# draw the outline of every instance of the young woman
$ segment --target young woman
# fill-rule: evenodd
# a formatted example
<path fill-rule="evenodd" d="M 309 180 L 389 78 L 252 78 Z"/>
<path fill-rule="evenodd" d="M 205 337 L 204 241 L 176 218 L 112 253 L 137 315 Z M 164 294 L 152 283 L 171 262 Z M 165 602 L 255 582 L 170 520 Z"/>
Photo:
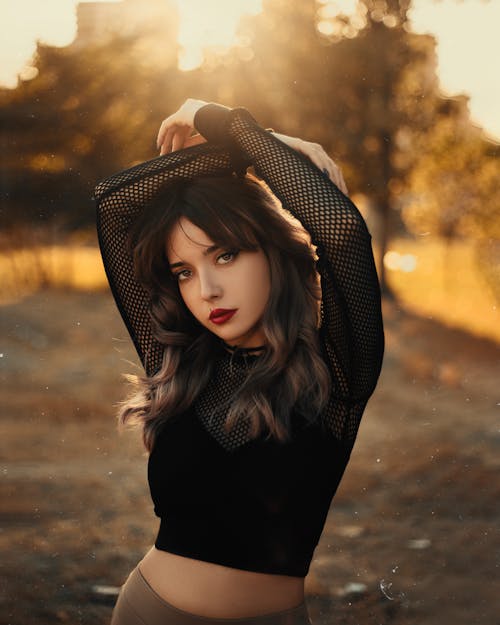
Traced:
<path fill-rule="evenodd" d="M 134 396 L 121 407 L 120 422 L 140 423 L 148 456 L 148 479 L 155 513 L 161 520 L 155 544 L 128 576 L 113 611 L 112 625 L 234 625 L 304 625 L 310 623 L 304 596 L 304 582 L 332 500 L 349 459 L 363 411 L 378 381 L 384 346 L 379 286 L 371 248 L 371 237 L 358 210 L 348 198 L 341 172 L 318 145 L 263 130 L 246 110 L 190 100 L 162 123 L 158 137 L 161 156 L 115 175 L 99 184 L 96 190 L 99 237 L 104 263 L 114 297 L 145 369 Z M 250 165 L 271 190 L 272 196 L 256 178 L 246 174 Z"/>

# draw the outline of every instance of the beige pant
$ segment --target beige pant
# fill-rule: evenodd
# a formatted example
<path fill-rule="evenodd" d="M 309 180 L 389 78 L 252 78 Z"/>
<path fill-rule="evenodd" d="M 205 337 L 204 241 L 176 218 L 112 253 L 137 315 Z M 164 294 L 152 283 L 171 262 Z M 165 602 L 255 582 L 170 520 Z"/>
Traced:
<path fill-rule="evenodd" d="M 263 616 L 243 618 L 213 618 L 196 615 L 179 609 L 162 599 L 150 586 L 140 571 L 137 565 L 132 571 L 121 589 L 116 604 L 114 608 L 110 625 L 311 625 L 310 620 L 305 602 L 294 608 Z"/>

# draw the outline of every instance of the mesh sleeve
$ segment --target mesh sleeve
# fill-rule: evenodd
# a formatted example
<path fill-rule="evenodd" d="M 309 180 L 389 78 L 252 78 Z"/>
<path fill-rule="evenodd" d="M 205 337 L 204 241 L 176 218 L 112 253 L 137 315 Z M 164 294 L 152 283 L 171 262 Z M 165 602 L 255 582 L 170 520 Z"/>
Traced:
<path fill-rule="evenodd" d="M 97 208 L 97 229 L 100 248 L 107 277 L 116 303 L 147 374 L 152 375 L 162 364 L 163 347 L 152 336 L 149 311 L 149 297 L 134 276 L 133 261 L 127 247 L 130 228 L 139 214 L 167 182 L 177 179 L 188 179 L 198 176 L 223 175 L 233 173 L 236 164 L 242 166 L 228 150 L 216 145 L 206 143 L 156 158 L 111 176 L 97 185 L 94 196 Z"/>
<path fill-rule="evenodd" d="M 210 103 L 198 111 L 195 118 L 196 128 L 210 140 L 224 141 L 242 151 L 281 202 L 283 206 L 299 220 L 309 233 L 318 255 L 317 267 L 321 278 L 322 294 L 320 338 L 326 361 L 332 374 L 333 388 L 325 420 L 332 433 L 340 440 L 353 442 L 366 404 L 376 385 L 380 373 L 384 349 L 384 339 L 380 289 L 371 246 L 371 236 L 361 215 L 351 200 L 340 191 L 335 184 L 306 157 L 288 146 L 258 125 L 249 112 L 242 108 L 231 109 Z"/>

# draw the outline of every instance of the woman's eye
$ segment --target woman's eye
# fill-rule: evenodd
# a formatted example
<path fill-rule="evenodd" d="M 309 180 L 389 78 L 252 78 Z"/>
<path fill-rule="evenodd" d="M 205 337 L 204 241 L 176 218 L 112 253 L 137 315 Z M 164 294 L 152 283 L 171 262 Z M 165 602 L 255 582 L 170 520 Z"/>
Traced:
<path fill-rule="evenodd" d="M 188 276 L 182 275 L 190 272 L 187 270 L 181 270 L 181 271 L 175 274 L 174 274 L 176 279 L 179 281 L 185 280 Z"/>
<path fill-rule="evenodd" d="M 232 251 L 228 251 L 222 254 L 217 257 L 217 261 L 219 261 L 219 259 L 223 259 L 223 263 L 221 264 L 224 264 L 237 256 L 238 252 L 239 251 L 233 250 Z"/>

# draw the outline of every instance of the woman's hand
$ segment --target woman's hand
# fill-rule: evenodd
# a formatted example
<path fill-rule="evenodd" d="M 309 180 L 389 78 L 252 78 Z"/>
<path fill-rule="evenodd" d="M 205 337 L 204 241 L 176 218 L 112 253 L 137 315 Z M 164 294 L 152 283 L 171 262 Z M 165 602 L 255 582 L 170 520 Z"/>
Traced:
<path fill-rule="evenodd" d="M 192 134 L 194 130 L 194 118 L 197 111 L 208 103 L 206 101 L 188 98 L 177 111 L 165 119 L 161 124 L 157 137 L 157 146 L 160 150 L 161 155 L 202 143 L 207 140 L 200 134 Z M 321 170 L 328 175 L 341 191 L 347 195 L 348 191 L 342 173 L 340 169 L 319 144 L 305 141 L 301 139 L 273 132 L 275 137 L 296 150 L 304 154 Z"/>
<path fill-rule="evenodd" d="M 206 141 L 200 134 L 191 136 L 194 129 L 194 117 L 197 111 L 208 102 L 192 99 L 187 99 L 177 111 L 165 119 L 161 124 L 157 137 L 157 146 L 160 150 L 161 155 L 200 143 Z"/>
<path fill-rule="evenodd" d="M 330 178 L 345 195 L 348 195 L 348 190 L 341 170 L 338 166 L 328 155 L 320 144 L 310 142 L 297 138 L 273 132 L 273 135 L 284 143 L 307 156 L 316 166 L 330 177 Z"/>

